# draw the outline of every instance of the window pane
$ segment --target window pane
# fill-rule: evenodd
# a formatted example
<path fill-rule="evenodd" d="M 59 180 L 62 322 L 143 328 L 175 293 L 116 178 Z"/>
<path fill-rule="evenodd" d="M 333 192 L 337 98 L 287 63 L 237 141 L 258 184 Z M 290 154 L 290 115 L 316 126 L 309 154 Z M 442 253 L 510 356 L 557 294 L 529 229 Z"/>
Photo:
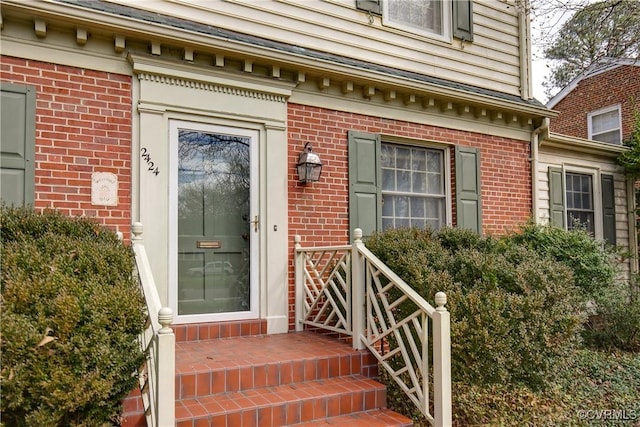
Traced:
<path fill-rule="evenodd" d="M 427 183 L 426 185 L 427 175 L 424 173 L 413 172 L 413 192 L 416 193 L 423 193 L 427 192 Z"/>
<path fill-rule="evenodd" d="M 411 203 L 411 218 L 425 218 L 425 198 L 419 197 L 412 197 L 410 201 Z"/>
<path fill-rule="evenodd" d="M 581 194 L 576 192 L 575 191 L 572 195 L 572 203 L 569 204 L 574 208 L 581 208 L 582 206 L 581 202 L 582 200 Z"/>
<path fill-rule="evenodd" d="M 440 151 L 434 151 L 436 150 L 427 152 L 427 170 L 430 172 L 434 172 L 441 173 L 442 171 L 443 153 Z"/>
<path fill-rule="evenodd" d="M 602 114 L 596 115 L 592 117 L 592 128 L 594 133 L 598 133 L 618 127 L 618 110 L 614 110 Z"/>
<path fill-rule="evenodd" d="M 382 207 L 382 213 L 383 217 L 391 217 L 393 216 L 394 208 L 394 196 L 384 195 L 382 197 L 383 204 Z"/>
<path fill-rule="evenodd" d="M 400 218 L 395 220 L 395 228 L 409 228 L 410 226 L 410 221 L 408 218 L 404 219 L 403 219 Z"/>
<path fill-rule="evenodd" d="M 407 171 L 398 171 L 397 174 L 397 191 L 406 192 L 410 192 L 411 190 L 411 173 Z"/>
<path fill-rule="evenodd" d="M 389 20 L 397 23 L 439 34 L 442 34 L 442 7 L 441 0 L 385 0 L 388 2 Z"/>
<path fill-rule="evenodd" d="M 382 169 L 382 188 L 383 192 L 385 190 L 394 191 L 396 190 L 395 179 L 395 171 L 392 169 Z"/>
<path fill-rule="evenodd" d="M 426 160 L 427 156 L 427 152 L 421 150 L 417 150 L 413 149 L 412 152 L 412 165 L 411 169 L 415 171 L 424 171 L 427 166 Z"/>
<path fill-rule="evenodd" d="M 444 199 L 427 199 L 427 207 L 426 214 L 427 218 L 434 219 L 443 217 L 444 205 Z"/>
<path fill-rule="evenodd" d="M 395 168 L 409 170 L 411 165 L 410 161 L 411 157 L 410 150 L 403 148 L 396 148 L 396 163 Z"/>
<path fill-rule="evenodd" d="M 394 148 L 393 146 L 383 144 L 381 148 L 381 165 L 384 169 L 386 167 L 391 168 L 395 167 Z"/>
<path fill-rule="evenodd" d="M 595 135 L 592 136 L 592 139 L 597 141 L 609 143 L 614 144 L 620 144 L 620 132 L 617 130 L 613 131 L 612 131 L 599 134 Z"/>
<path fill-rule="evenodd" d="M 427 223 L 428 226 L 432 229 L 436 230 L 440 229 L 443 225 L 442 221 L 440 220 L 428 220 Z"/>
<path fill-rule="evenodd" d="M 423 219 L 412 219 L 411 222 L 411 227 L 414 227 L 424 229 L 426 225 L 426 221 Z"/>
<path fill-rule="evenodd" d="M 428 174 L 428 194 L 437 194 L 441 195 L 444 194 L 444 188 L 443 190 L 444 183 L 440 174 Z"/>
<path fill-rule="evenodd" d="M 598 141 L 616 144 L 621 142 L 620 128 L 619 109 L 616 109 L 599 114 L 590 116 L 591 122 L 591 138 Z"/>
<path fill-rule="evenodd" d="M 592 212 L 578 211 L 567 211 L 568 219 L 568 229 L 585 228 L 589 233 L 594 233 L 594 215 Z"/>
<path fill-rule="evenodd" d="M 398 218 L 402 217 L 403 218 L 409 218 L 409 198 L 404 196 L 400 196 L 395 199 L 395 217 Z"/>

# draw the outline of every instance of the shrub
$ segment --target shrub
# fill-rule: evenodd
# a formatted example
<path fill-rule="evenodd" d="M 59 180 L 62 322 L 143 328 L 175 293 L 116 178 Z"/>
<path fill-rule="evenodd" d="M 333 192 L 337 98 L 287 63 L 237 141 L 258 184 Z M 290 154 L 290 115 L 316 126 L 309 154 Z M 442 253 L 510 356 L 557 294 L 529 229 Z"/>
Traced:
<path fill-rule="evenodd" d="M 480 237 L 466 230 L 447 229 L 437 232 L 414 229 L 395 229 L 376 234 L 366 241 L 367 247 L 428 301 L 433 301 L 436 291 L 446 291 L 448 299 L 447 307 L 451 314 L 452 372 L 454 380 L 475 384 L 496 384 L 503 383 L 522 384 L 535 389 L 542 387 L 553 374 L 553 367 L 575 348 L 584 319 L 582 301 L 574 285 L 570 270 L 561 264 L 539 256 L 533 251 L 521 245 L 507 244 L 498 239 Z"/>
<path fill-rule="evenodd" d="M 413 229 L 391 230 L 371 236 L 366 246 L 427 300 L 432 302 L 437 291 L 446 291 L 448 298 L 447 307 L 451 314 L 453 397 L 453 425 L 564 425 L 589 426 L 595 419 L 583 416 L 601 410 L 625 410 L 627 416 L 635 417 L 640 412 L 637 391 L 640 387 L 640 355 L 611 352 L 616 349 L 637 350 L 640 330 L 640 304 L 615 289 L 615 252 L 596 241 L 583 231 L 566 231 L 544 226 L 526 225 L 520 232 L 499 238 L 483 237 L 469 231 L 446 228 L 437 232 Z M 389 407 L 412 417 L 416 426 L 428 426 L 427 422 L 396 383 L 383 371 L 380 378 L 387 384 Z M 591 317 L 585 336 L 587 343 L 594 347 L 607 348 L 607 353 L 579 346 L 587 299 L 595 305 L 596 317 Z M 619 421 L 612 420 L 602 425 L 619 425 Z"/>
<path fill-rule="evenodd" d="M 595 314 L 590 317 L 583 335 L 586 344 L 592 347 L 609 350 L 640 351 L 640 301 L 633 299 L 628 287 L 618 286 L 609 289 L 601 294 L 594 302 Z"/>
<path fill-rule="evenodd" d="M 582 229 L 567 231 L 558 227 L 529 223 L 521 227 L 518 232 L 507 237 L 510 242 L 528 247 L 541 255 L 564 264 L 571 269 L 576 286 L 582 290 L 585 298 L 589 299 L 593 298 L 614 284 L 617 272 L 616 252 L 614 248 L 595 239 L 586 231 Z"/>
<path fill-rule="evenodd" d="M 133 257 L 131 250 L 116 238 L 114 233 L 87 219 L 70 218 L 54 212 L 37 213 L 27 209 L 11 209 L 2 207 L 0 228 L 2 243 L 2 310 L 1 375 L 3 396 L 1 404 L 2 420 L 6 425 L 94 426 L 117 421 L 122 400 L 137 384 L 136 372 L 144 358 L 136 339 L 144 323 L 143 301 L 138 286 L 132 277 Z"/>

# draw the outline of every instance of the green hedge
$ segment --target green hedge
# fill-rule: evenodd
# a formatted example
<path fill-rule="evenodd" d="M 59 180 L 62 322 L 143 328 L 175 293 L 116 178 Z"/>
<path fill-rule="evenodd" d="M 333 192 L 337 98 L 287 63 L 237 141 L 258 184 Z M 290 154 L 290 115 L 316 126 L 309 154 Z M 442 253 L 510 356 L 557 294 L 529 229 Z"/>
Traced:
<path fill-rule="evenodd" d="M 593 238 L 586 230 L 578 229 L 567 231 L 561 228 L 557 227 L 528 223 L 515 232 L 504 238 L 508 243 L 523 245 L 535 251 L 542 256 L 561 263 L 571 269 L 576 286 L 581 290 L 587 299 L 594 298 L 615 284 L 617 272 L 619 254 L 615 248 Z"/>
<path fill-rule="evenodd" d="M 640 353 L 620 353 L 620 350 L 640 350 L 640 305 L 626 290 L 625 284 L 616 283 L 618 253 L 581 230 L 567 231 L 552 227 L 528 224 L 513 233 L 502 237 L 484 237 L 467 230 L 447 228 L 438 231 L 407 229 L 388 230 L 374 235 L 366 241 L 366 246 L 428 301 L 433 302 L 437 291 L 446 291 L 451 319 L 453 396 L 454 425 L 520 426 L 525 425 L 592 425 L 595 419 L 581 416 L 599 410 L 625 410 L 632 415 L 640 414 L 637 392 L 640 387 Z M 414 418 L 415 425 L 429 425 L 394 382 L 383 371 L 381 377 L 387 386 L 389 407 Z M 605 422 L 601 425 L 617 425 L 617 421 Z"/>
<path fill-rule="evenodd" d="M 582 301 L 577 292 L 569 269 L 558 263 L 550 261 L 524 246 L 508 245 L 497 239 L 480 237 L 469 231 L 449 228 L 437 232 L 415 229 L 398 229 L 376 234 L 366 241 L 367 247 L 409 284 L 429 301 L 433 301 L 436 292 L 445 291 L 448 298 L 447 307 L 451 315 L 452 373 L 454 380 L 474 384 L 498 384 L 502 383 L 523 384 L 533 389 L 543 388 L 554 374 L 553 367 L 564 359 L 579 342 L 582 325 L 585 320 Z"/>
<path fill-rule="evenodd" d="M 2 326 L 1 361 L 2 399 L 0 408 L 4 425 L 16 426 L 92 426 L 118 422 L 122 401 L 137 385 L 136 372 L 144 358 L 136 339 L 144 324 L 144 303 L 137 284 L 132 276 L 133 256 L 131 249 L 118 240 L 114 233 L 88 219 L 70 218 L 54 212 L 38 213 L 28 209 L 11 209 L 3 207 L 1 213 L 2 265 Z"/>

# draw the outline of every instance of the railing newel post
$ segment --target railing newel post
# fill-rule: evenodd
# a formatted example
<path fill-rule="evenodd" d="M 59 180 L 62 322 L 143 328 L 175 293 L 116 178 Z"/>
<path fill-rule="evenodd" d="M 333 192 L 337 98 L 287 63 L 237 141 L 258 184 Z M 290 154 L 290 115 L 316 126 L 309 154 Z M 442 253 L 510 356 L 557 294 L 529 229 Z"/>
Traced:
<path fill-rule="evenodd" d="M 434 427 L 444 427 L 452 425 L 452 416 L 451 409 L 452 405 L 451 386 L 451 354 L 450 331 L 450 314 L 444 306 L 447 301 L 445 292 L 438 292 L 435 296 L 435 301 L 437 306 L 433 315 L 433 348 L 434 356 L 433 360 L 434 368 Z"/>
<path fill-rule="evenodd" d="M 365 328 L 366 320 L 365 316 L 366 292 L 364 260 L 360 252 L 360 248 L 365 246 L 362 240 L 363 234 L 361 228 L 356 228 L 353 233 L 354 239 L 352 244 L 351 269 L 352 302 L 351 306 L 352 312 L 352 344 L 354 349 L 362 349 L 366 348 L 366 343 L 362 341 L 365 336 Z"/>
<path fill-rule="evenodd" d="M 301 235 L 294 235 L 294 275 L 295 297 L 296 301 L 295 308 L 295 331 L 301 331 L 305 328 L 303 324 L 304 310 L 303 312 L 305 294 L 304 291 L 304 258 L 305 254 L 301 250 Z"/>
<path fill-rule="evenodd" d="M 156 377 L 158 382 L 157 395 L 157 419 L 159 427 L 169 426 L 173 426 L 175 422 L 175 375 L 163 375 L 163 373 L 171 373 L 175 372 L 175 336 L 170 326 L 173 321 L 173 313 L 170 307 L 162 307 L 158 312 L 158 321 L 162 327 L 158 330 L 157 341 L 157 350 L 158 354 L 156 366 Z"/>
<path fill-rule="evenodd" d="M 143 242 L 143 227 L 141 223 L 135 221 L 131 226 L 131 238 L 132 246 L 135 256 L 135 272 L 139 278 L 141 290 L 144 296 L 146 307 L 148 324 L 141 333 L 139 337 L 142 348 L 147 351 L 146 370 L 147 377 L 141 380 L 141 390 L 146 419 L 148 424 L 157 427 L 167 427 L 175 425 L 175 336 L 170 326 L 174 319 L 172 308 L 162 307 Z"/>
<path fill-rule="evenodd" d="M 131 239 L 133 243 L 142 243 L 143 241 L 143 236 L 142 238 L 143 231 L 143 227 L 142 223 L 138 222 L 133 222 L 131 228 L 131 235 L 132 233 Z"/>

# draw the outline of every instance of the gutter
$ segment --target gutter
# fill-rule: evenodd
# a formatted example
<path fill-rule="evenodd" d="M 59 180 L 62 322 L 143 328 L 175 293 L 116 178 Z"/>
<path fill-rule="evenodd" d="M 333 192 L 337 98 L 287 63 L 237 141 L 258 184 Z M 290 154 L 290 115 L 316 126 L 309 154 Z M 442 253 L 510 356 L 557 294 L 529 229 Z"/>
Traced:
<path fill-rule="evenodd" d="M 531 138 L 531 168 L 532 190 L 532 210 L 533 220 L 535 224 L 539 224 L 538 203 L 539 196 L 538 193 L 538 176 L 539 148 L 541 144 L 541 140 L 549 137 L 549 130 L 550 118 L 545 117 L 540 126 L 532 131 Z"/>
<path fill-rule="evenodd" d="M 529 20 L 529 1 L 525 0 L 525 4 L 523 8 L 519 6 L 518 14 L 520 37 L 519 49 L 520 63 L 520 84 L 521 98 L 524 100 L 529 100 L 533 98 L 531 91 L 530 83 L 532 79 L 531 70 L 531 40 Z"/>

